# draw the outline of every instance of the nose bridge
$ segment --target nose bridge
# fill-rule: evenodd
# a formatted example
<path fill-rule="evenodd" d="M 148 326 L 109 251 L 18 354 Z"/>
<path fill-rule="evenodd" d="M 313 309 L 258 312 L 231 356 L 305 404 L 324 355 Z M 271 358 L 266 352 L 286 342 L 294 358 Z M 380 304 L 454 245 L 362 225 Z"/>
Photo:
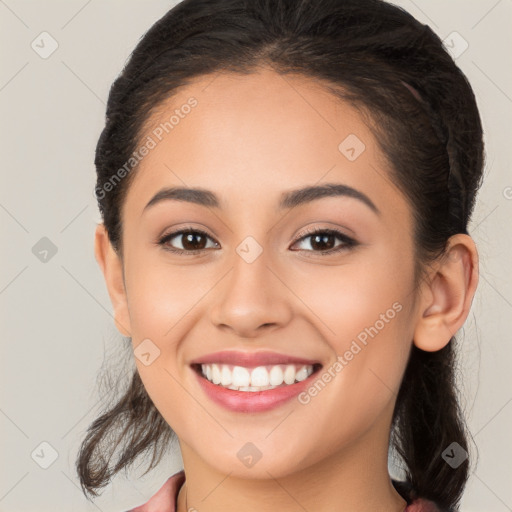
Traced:
<path fill-rule="evenodd" d="M 261 326 L 278 325 L 288 321 L 290 312 L 286 304 L 286 289 L 273 273 L 271 251 L 262 245 L 252 236 L 247 236 L 235 249 L 233 256 L 230 260 L 231 269 L 225 279 L 215 305 L 212 310 L 212 322 L 218 326 L 230 326 L 240 337 L 253 337 Z"/>
<path fill-rule="evenodd" d="M 233 289 L 229 293 L 241 294 L 243 298 L 246 294 L 257 299 L 268 295 L 271 287 L 271 283 L 269 283 L 270 265 L 271 256 L 268 247 L 263 247 L 253 236 L 248 236 L 236 247 L 235 254 L 232 259 L 233 266 L 232 277 L 231 276 Z"/>

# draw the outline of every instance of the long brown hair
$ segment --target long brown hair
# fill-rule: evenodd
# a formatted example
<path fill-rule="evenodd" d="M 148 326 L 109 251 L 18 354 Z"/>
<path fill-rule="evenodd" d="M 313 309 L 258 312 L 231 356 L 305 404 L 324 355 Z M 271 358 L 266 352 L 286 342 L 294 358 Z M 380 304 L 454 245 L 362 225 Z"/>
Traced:
<path fill-rule="evenodd" d="M 279 73 L 298 73 L 317 79 L 341 99 L 349 101 L 366 115 L 380 145 L 393 167 L 392 179 L 411 203 L 414 217 L 417 260 L 423 268 L 442 253 L 451 234 L 465 233 L 482 177 L 483 157 L 482 127 L 474 95 L 468 81 L 443 46 L 439 37 L 401 8 L 379 0 L 184 0 L 159 19 L 140 41 L 109 93 L 105 126 L 96 147 L 97 195 L 99 207 L 113 247 L 122 255 L 121 207 L 137 167 L 123 174 L 122 180 L 111 187 L 106 186 L 139 145 L 144 124 L 160 103 L 193 78 L 218 71 L 248 74 L 264 63 Z M 424 352 L 413 345 L 397 398 L 392 425 L 392 444 L 402 459 L 407 480 L 416 495 L 436 501 L 441 507 L 457 507 L 468 477 L 469 459 L 453 470 L 440 455 L 453 441 L 468 451 L 468 434 L 458 400 L 454 376 L 455 342 L 454 338 L 439 352 Z M 175 434 L 160 415 L 145 390 L 136 369 L 123 395 L 90 425 L 75 463 L 84 493 L 95 495 L 117 472 L 133 463 L 138 456 L 152 451 L 148 471 L 157 464 L 164 448 Z"/>

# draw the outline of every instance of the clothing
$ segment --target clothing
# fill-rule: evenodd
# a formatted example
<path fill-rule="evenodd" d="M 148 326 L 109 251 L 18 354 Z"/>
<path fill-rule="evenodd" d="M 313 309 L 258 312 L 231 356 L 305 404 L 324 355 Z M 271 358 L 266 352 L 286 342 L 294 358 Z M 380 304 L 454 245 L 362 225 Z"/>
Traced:
<path fill-rule="evenodd" d="M 180 489 L 185 481 L 185 475 L 183 470 L 168 478 L 161 488 L 145 503 L 127 512 L 176 512 L 177 504 L 177 497 Z M 391 481 L 397 491 L 407 502 L 407 506 L 403 512 L 444 512 L 434 502 L 420 498 L 414 499 L 410 499 L 410 487 L 404 482 Z"/>

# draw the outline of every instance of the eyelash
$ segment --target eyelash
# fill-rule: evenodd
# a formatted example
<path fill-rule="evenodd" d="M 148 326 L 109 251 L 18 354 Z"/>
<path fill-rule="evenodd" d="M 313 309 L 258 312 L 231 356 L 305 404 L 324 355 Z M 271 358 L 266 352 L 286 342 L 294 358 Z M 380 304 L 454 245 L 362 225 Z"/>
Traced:
<path fill-rule="evenodd" d="M 333 235 L 344 242 L 336 248 L 335 248 L 324 251 L 304 250 L 298 250 L 301 251 L 318 253 L 322 255 L 328 255 L 353 248 L 359 243 L 354 240 L 340 231 L 332 229 L 314 229 L 312 230 L 308 230 L 301 234 L 297 240 L 292 244 L 294 245 L 304 239 L 319 234 Z M 166 246 L 167 242 L 178 235 L 191 234 L 199 234 L 208 238 L 212 238 L 209 234 L 202 230 L 196 228 L 189 227 L 176 231 L 164 235 L 159 239 L 158 244 L 164 247 L 164 249 L 173 253 L 180 255 L 186 254 L 190 256 L 196 255 L 208 249 L 188 250 L 177 249 Z"/>

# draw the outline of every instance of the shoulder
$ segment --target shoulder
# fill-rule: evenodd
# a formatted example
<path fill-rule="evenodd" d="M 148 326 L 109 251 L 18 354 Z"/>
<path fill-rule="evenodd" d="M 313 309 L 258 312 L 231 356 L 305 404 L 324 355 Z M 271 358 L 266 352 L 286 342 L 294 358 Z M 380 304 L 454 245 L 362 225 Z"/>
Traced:
<path fill-rule="evenodd" d="M 185 472 L 182 470 L 168 478 L 156 493 L 145 503 L 127 511 L 128 512 L 176 512 L 176 502 L 178 493 L 185 480 Z"/>

